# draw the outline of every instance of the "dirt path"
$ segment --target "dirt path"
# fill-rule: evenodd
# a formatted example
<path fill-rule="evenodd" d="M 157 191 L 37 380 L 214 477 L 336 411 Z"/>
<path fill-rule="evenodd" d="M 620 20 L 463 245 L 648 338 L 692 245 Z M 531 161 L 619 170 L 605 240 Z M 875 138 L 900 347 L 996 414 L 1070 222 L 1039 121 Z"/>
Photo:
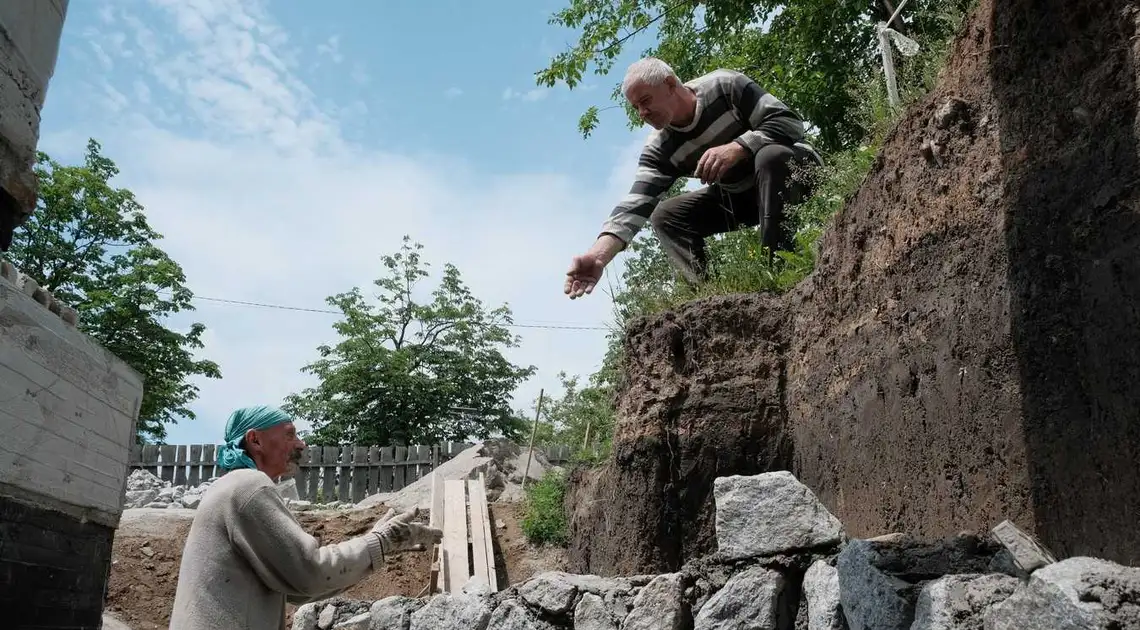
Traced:
<path fill-rule="evenodd" d="M 106 609 L 123 621 L 133 630 L 166 630 L 173 603 L 182 551 L 194 511 L 169 510 L 128 510 L 116 535 L 112 556 L 112 564 Z M 492 503 L 490 507 L 496 564 L 501 587 L 523 581 L 542 571 L 564 569 L 566 565 L 564 549 L 536 549 L 527 543 L 520 527 L 523 509 L 521 504 Z M 344 593 L 343 597 L 365 600 L 375 600 L 394 595 L 417 597 L 427 585 L 431 558 L 426 552 L 396 555 L 383 570 L 372 575 Z M 340 541 L 366 532 L 388 508 L 375 506 L 366 510 L 351 512 L 306 512 L 298 515 L 304 529 L 325 544 Z M 294 607 L 288 606 L 289 624 Z"/>

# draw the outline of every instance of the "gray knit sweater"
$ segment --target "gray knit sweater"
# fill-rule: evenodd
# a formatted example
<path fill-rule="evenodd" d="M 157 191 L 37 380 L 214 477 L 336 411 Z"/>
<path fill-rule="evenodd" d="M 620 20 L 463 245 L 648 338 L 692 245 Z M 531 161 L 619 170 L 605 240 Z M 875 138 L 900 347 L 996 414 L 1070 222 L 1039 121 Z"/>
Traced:
<path fill-rule="evenodd" d="M 198 509 L 185 544 L 169 630 L 284 630 L 286 602 L 299 603 L 331 597 L 355 584 L 384 562 L 379 539 L 371 533 L 339 543 L 318 547 L 318 541 L 303 530 L 267 475 L 253 469 L 238 469 L 226 474 L 210 488 Z"/>

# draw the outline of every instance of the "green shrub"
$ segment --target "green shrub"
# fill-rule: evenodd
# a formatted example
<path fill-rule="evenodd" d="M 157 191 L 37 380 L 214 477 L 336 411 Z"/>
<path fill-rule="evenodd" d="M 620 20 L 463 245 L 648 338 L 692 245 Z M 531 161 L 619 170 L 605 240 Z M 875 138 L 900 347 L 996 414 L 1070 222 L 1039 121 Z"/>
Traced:
<path fill-rule="evenodd" d="M 568 524 L 563 503 L 567 487 L 566 474 L 550 469 L 541 480 L 528 486 L 526 490 L 524 517 L 521 524 L 522 531 L 531 544 L 539 545 L 548 544 L 560 546 L 565 545 L 568 539 Z"/>

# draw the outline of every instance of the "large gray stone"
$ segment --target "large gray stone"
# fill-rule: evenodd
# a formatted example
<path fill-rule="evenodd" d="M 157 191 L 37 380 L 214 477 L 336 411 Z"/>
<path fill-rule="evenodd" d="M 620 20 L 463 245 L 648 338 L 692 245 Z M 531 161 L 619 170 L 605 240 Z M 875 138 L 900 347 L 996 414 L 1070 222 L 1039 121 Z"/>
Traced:
<path fill-rule="evenodd" d="M 577 587 L 569 583 L 557 574 L 546 573 L 531 579 L 519 586 L 518 593 L 522 600 L 526 603 L 553 615 L 560 615 L 569 611 L 574 605 L 578 591 Z"/>
<path fill-rule="evenodd" d="M 486 630 L 492 611 L 490 602 L 486 597 L 464 594 L 441 594 L 433 597 L 421 608 L 412 613 L 410 630 L 449 630 L 461 628 L 465 630 Z"/>
<path fill-rule="evenodd" d="M 1016 578 L 1000 574 L 960 574 L 945 576 L 925 584 L 920 592 L 916 606 L 915 617 L 911 630 L 983 630 L 984 615 L 989 607 L 1008 598 L 1021 582 Z"/>
<path fill-rule="evenodd" d="M 363 612 L 355 615 L 345 620 L 334 624 L 333 630 L 369 630 L 371 621 L 371 615 L 367 612 Z"/>
<path fill-rule="evenodd" d="M 1140 628 L 1140 568 L 1126 567 L 1108 561 L 1085 557 L 1074 557 L 1040 568 L 1008 598 L 990 608 L 985 615 L 985 630 L 1119 630 Z"/>
<path fill-rule="evenodd" d="M 914 621 L 915 607 L 922 584 L 946 575 L 989 573 L 989 568 L 1002 547 L 995 542 L 982 539 L 970 534 L 963 534 L 944 540 L 929 542 L 916 540 L 903 534 L 893 534 L 872 539 L 851 541 L 844 548 L 837 560 L 842 610 L 851 630 L 909 630 Z"/>
<path fill-rule="evenodd" d="M 422 600 L 401 596 L 391 596 L 374 602 L 370 609 L 371 620 L 369 630 L 409 630 L 411 623 L 411 614 L 424 605 Z"/>
<path fill-rule="evenodd" d="M 810 489 L 795 478 L 789 471 L 779 471 L 750 476 L 737 475 L 717 478 L 714 482 L 714 495 L 716 507 L 715 524 L 719 553 L 728 560 L 772 555 L 815 547 L 835 545 L 841 542 L 843 531 L 840 521 L 827 510 Z"/>
<path fill-rule="evenodd" d="M 822 559 L 811 565 L 804 575 L 803 590 L 807 605 L 808 630 L 845 630 L 845 625 L 840 605 L 839 579 L 837 569 Z"/>
<path fill-rule="evenodd" d="M 609 608 L 601 597 L 595 594 L 587 592 L 583 594 L 575 609 L 573 623 L 574 630 L 618 630 L 618 626 L 610 612 Z"/>
<path fill-rule="evenodd" d="M 878 556 L 874 542 L 870 540 L 855 540 L 848 543 L 837 559 L 837 566 L 841 605 L 846 620 L 851 630 L 908 630 L 914 619 L 914 603 L 917 596 L 916 586 L 876 567 Z"/>
<path fill-rule="evenodd" d="M 513 600 L 506 600 L 499 605 L 492 614 L 487 625 L 488 629 L 499 630 L 554 630 L 553 626 L 546 622 L 539 619 L 521 603 Z M 457 630 L 465 626 L 452 626 Z"/>
<path fill-rule="evenodd" d="M 687 611 L 682 601 L 684 587 L 682 573 L 672 573 L 658 576 L 648 583 L 635 597 L 632 609 L 623 622 L 622 630 L 680 630 L 684 625 Z"/>
<path fill-rule="evenodd" d="M 735 630 L 741 628 L 754 628 L 758 630 L 777 630 L 782 607 L 781 602 L 786 584 L 784 576 L 778 572 L 761 567 L 752 567 L 734 576 L 704 604 L 697 615 L 694 626 L 694 630 Z"/>

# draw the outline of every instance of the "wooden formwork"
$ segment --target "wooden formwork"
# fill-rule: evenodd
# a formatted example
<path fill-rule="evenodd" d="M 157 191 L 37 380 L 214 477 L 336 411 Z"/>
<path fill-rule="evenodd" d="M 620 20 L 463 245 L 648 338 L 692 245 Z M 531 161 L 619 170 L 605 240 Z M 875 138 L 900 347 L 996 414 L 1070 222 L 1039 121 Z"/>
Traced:
<path fill-rule="evenodd" d="M 427 590 L 430 594 L 459 592 L 472 578 L 487 585 L 493 591 L 499 590 L 493 551 L 492 529 L 490 525 L 484 474 L 477 479 L 444 480 L 439 474 L 432 473 L 432 501 L 430 513 L 430 526 L 443 529 L 443 540 L 432 549 L 432 566 Z"/>

